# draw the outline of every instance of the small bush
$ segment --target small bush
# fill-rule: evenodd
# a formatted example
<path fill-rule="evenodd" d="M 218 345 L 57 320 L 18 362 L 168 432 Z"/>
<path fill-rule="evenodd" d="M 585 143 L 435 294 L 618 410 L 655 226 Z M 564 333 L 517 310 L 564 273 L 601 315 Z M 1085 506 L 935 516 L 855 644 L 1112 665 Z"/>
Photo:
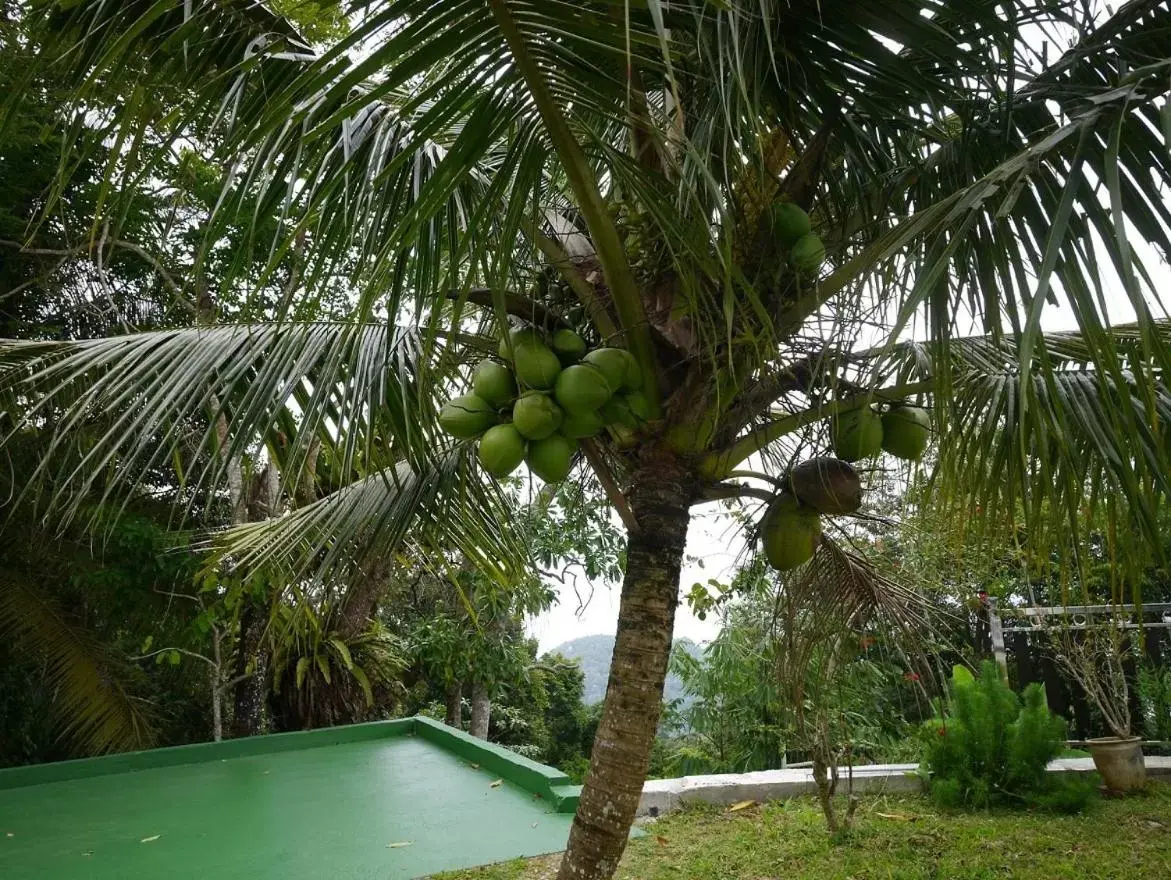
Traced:
<path fill-rule="evenodd" d="M 1031 684 L 1019 698 L 1003 679 L 995 663 L 985 663 L 977 680 L 963 667 L 953 671 L 951 711 L 926 723 L 923 728 L 924 754 L 923 766 L 933 798 L 940 806 L 952 808 L 967 807 L 983 808 L 999 803 L 1035 806 L 1062 812 L 1076 812 L 1085 807 L 1094 792 L 1092 780 L 1057 778 L 1045 771 L 1049 762 L 1060 755 L 1064 747 L 1067 722 L 1049 711 L 1041 685 Z"/>

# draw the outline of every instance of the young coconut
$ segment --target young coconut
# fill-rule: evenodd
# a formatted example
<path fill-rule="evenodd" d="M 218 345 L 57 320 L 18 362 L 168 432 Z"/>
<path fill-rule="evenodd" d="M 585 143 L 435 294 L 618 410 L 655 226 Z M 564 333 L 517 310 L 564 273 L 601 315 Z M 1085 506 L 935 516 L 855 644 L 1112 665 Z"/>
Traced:
<path fill-rule="evenodd" d="M 629 353 L 622 349 L 614 348 L 599 348 L 589 352 L 584 356 L 583 361 L 600 369 L 605 376 L 608 386 L 615 392 L 622 388 L 627 378 L 628 369 L 631 362 Z"/>
<path fill-rule="evenodd" d="M 625 349 L 619 349 L 622 353 L 626 362 L 626 371 L 622 381 L 622 390 L 629 391 L 636 391 L 642 388 L 643 381 L 642 374 L 637 360 L 631 352 Z"/>
<path fill-rule="evenodd" d="M 577 442 L 556 433 L 544 439 L 530 442 L 525 460 L 531 472 L 547 483 L 559 483 L 567 477 L 572 465 L 572 457 L 577 447 Z"/>
<path fill-rule="evenodd" d="M 567 329 L 562 329 L 555 332 L 551 340 L 551 347 L 563 366 L 567 367 L 580 361 L 587 351 L 586 341 L 574 331 Z"/>
<path fill-rule="evenodd" d="M 817 457 L 798 464 L 790 472 L 787 485 L 802 504 L 823 514 L 836 515 L 852 513 L 860 508 L 862 501 L 862 486 L 856 470 L 846 462 L 832 457 Z"/>
<path fill-rule="evenodd" d="M 532 326 L 518 329 L 511 329 L 501 340 L 498 346 L 498 354 L 501 359 L 507 361 L 513 361 L 513 352 L 517 346 L 534 343 L 543 345 L 544 341 L 541 332 Z"/>
<path fill-rule="evenodd" d="M 770 505 L 761 522 L 760 531 L 763 551 L 770 565 L 776 570 L 783 571 L 795 568 L 809 561 L 814 554 L 821 535 L 820 516 L 812 508 L 801 505 L 796 496 L 788 492 L 782 492 Z"/>
<path fill-rule="evenodd" d="M 513 347 L 513 362 L 516 376 L 520 383 L 529 388 L 545 390 L 553 388 L 557 378 L 561 371 L 561 362 L 551 349 L 539 342 L 526 342 Z"/>
<path fill-rule="evenodd" d="M 593 365 L 583 363 L 566 367 L 557 377 L 554 394 L 559 405 L 569 412 L 584 412 L 595 411 L 602 406 L 610 399 L 612 390 L 603 372 Z"/>
<path fill-rule="evenodd" d="M 498 478 L 506 477 L 514 471 L 524 459 L 526 451 L 526 440 L 512 425 L 502 424 L 489 429 L 480 440 L 478 454 L 481 465 L 490 474 Z"/>
<path fill-rule="evenodd" d="M 783 202 L 772 206 L 769 210 L 768 215 L 769 227 L 783 248 L 789 249 L 800 239 L 811 232 L 811 221 L 806 212 L 793 202 Z"/>
<path fill-rule="evenodd" d="M 798 239 L 792 248 L 789 259 L 790 265 L 799 273 L 803 275 L 816 275 L 825 259 L 825 248 L 819 237 L 813 233 L 809 233 Z"/>
<path fill-rule="evenodd" d="M 512 370 L 505 365 L 491 359 L 484 359 L 477 366 L 473 374 L 472 384 L 475 395 L 481 398 L 497 409 L 504 408 L 517 397 L 517 386 Z"/>
<path fill-rule="evenodd" d="M 921 458 L 929 442 L 931 429 L 930 417 L 926 410 L 919 407 L 903 404 L 898 404 L 890 408 L 882 417 L 883 438 L 882 449 L 898 458 L 915 461 Z"/>
<path fill-rule="evenodd" d="M 517 400 L 513 408 L 513 425 L 522 436 L 530 440 L 542 440 L 553 434 L 561 425 L 564 414 L 560 407 L 546 394 L 541 392 L 529 392 Z"/>
<path fill-rule="evenodd" d="M 444 404 L 438 418 L 440 426 L 448 433 L 460 439 L 471 439 L 477 437 L 497 422 L 498 418 L 494 408 L 489 402 L 473 394 L 455 398 Z"/>
<path fill-rule="evenodd" d="M 831 427 L 831 440 L 835 454 L 839 458 L 851 462 L 875 456 L 881 451 L 883 443 L 883 423 L 881 418 L 870 406 L 863 406 L 837 415 L 833 420 Z"/>
<path fill-rule="evenodd" d="M 559 432 L 567 438 L 576 439 L 582 439 L 595 436 L 604 429 L 605 423 L 602 417 L 596 410 L 578 411 L 566 410 Z"/>

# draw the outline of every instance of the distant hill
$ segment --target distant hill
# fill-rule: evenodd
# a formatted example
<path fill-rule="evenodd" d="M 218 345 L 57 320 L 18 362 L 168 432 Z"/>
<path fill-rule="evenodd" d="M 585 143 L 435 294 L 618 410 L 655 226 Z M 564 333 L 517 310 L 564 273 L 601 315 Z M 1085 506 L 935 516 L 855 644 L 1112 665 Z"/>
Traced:
<path fill-rule="evenodd" d="M 547 653 L 558 653 L 569 659 L 579 660 L 584 673 L 584 701 L 587 705 L 599 702 L 604 698 L 615 638 L 610 635 L 589 635 L 570 640 L 559 645 Z M 683 696 L 682 684 L 674 674 L 669 674 L 665 686 L 665 699 L 672 700 Z M 703 647 L 688 639 L 682 638 L 675 641 L 676 648 L 681 647 L 694 655 L 700 655 Z"/>

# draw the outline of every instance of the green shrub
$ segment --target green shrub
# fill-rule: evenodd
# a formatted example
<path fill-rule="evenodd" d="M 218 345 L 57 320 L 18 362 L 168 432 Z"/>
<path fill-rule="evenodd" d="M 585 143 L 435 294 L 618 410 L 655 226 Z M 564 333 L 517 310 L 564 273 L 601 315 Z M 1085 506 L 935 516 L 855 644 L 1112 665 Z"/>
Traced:
<path fill-rule="evenodd" d="M 1059 756 L 1064 748 L 1066 721 L 1048 711 L 1042 686 L 1032 683 L 1019 698 L 1002 678 L 996 663 L 986 662 L 978 679 L 961 666 L 953 670 L 951 710 L 926 723 L 923 729 L 924 753 L 923 767 L 933 799 L 941 806 L 982 808 L 1001 803 L 1035 806 L 1062 812 L 1075 812 L 1085 807 L 1097 787 L 1089 780 L 1055 776 L 1046 772 L 1047 763 Z"/>

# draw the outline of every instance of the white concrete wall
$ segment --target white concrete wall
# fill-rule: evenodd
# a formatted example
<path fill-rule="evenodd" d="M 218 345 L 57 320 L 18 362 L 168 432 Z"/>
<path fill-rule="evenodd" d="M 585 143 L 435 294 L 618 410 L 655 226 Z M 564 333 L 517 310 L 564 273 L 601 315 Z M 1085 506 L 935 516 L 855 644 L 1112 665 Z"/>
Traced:
<path fill-rule="evenodd" d="M 646 781 L 638 811 L 639 816 L 656 816 L 676 810 L 691 802 L 727 805 L 749 800 L 760 802 L 788 798 L 817 791 L 811 769 L 795 768 L 738 774 L 705 775 Z M 871 792 L 920 790 L 921 784 L 916 772 L 918 764 L 862 765 L 853 769 L 853 789 L 857 792 Z M 1050 772 L 1088 772 L 1094 770 L 1092 760 L 1087 757 L 1056 760 L 1049 765 Z M 1146 757 L 1148 777 L 1171 779 L 1171 757 Z M 847 771 L 843 767 L 838 788 L 839 795 L 847 790 Z"/>

